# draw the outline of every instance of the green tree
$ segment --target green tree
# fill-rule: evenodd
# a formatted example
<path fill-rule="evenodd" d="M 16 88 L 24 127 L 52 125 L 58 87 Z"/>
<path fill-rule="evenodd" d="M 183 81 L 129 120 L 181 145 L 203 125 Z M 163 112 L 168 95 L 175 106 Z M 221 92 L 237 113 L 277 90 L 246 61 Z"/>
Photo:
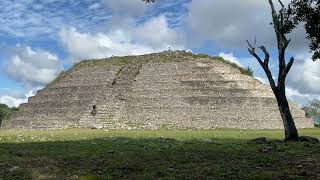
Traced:
<path fill-rule="evenodd" d="M 306 112 L 306 116 L 310 118 L 312 118 L 316 125 L 320 125 L 320 100 L 315 100 L 311 101 L 308 105 L 305 105 L 302 109 Z"/>
<path fill-rule="evenodd" d="M 313 53 L 312 60 L 320 59 L 320 1 L 318 0 L 292 0 L 291 5 L 295 16 L 294 18 L 296 22 L 296 23 L 301 22 L 303 22 L 305 30 L 306 30 L 307 36 L 306 38 L 309 40 L 309 44 L 310 52 Z"/>
<path fill-rule="evenodd" d="M 14 107 L 12 108 L 11 108 L 4 104 L 0 104 L 0 126 L 1 128 L 2 121 L 10 116 L 11 113 L 15 111 L 18 111 L 19 109 Z"/>

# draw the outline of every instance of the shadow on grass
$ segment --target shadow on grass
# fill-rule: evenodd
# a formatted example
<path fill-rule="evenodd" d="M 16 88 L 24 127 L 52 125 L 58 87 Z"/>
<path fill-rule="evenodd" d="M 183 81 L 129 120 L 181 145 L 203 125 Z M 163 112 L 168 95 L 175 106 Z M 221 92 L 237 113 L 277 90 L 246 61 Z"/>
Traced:
<path fill-rule="evenodd" d="M 308 178 L 319 177 L 320 167 L 319 161 L 320 157 L 320 145 L 307 143 L 284 143 L 280 141 L 271 141 L 264 143 L 250 143 L 246 140 L 228 139 L 210 139 L 178 140 L 170 138 L 139 138 L 107 137 L 90 140 L 62 141 L 43 142 L 41 143 L 0 144 L 0 177 L 7 179 L 128 179 L 153 179 L 157 178 L 172 179 L 181 179 L 185 178 L 196 179 L 205 179 L 212 178 L 216 179 L 235 178 L 255 179 L 256 178 L 273 178 L 277 179 L 298 178 Z"/>

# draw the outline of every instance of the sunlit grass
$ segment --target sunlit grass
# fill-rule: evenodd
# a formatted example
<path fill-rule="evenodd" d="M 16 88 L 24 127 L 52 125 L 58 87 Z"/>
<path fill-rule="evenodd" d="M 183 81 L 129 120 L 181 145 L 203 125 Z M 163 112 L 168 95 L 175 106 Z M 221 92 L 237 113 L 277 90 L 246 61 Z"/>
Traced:
<path fill-rule="evenodd" d="M 112 137 L 119 137 L 142 138 L 159 138 L 161 137 L 179 139 L 232 139 L 245 140 L 252 139 L 260 137 L 266 137 L 270 139 L 284 139 L 284 134 L 283 130 L 247 130 L 227 129 L 205 130 L 174 130 L 176 131 L 168 130 L 121 130 L 87 129 L 67 129 L 65 130 L 49 130 L 45 131 L 29 130 L 0 130 L 0 143 L 12 143 L 33 142 L 56 141 L 83 140 Z M 301 129 L 299 131 L 301 135 L 306 135 L 320 137 L 320 129 Z"/>

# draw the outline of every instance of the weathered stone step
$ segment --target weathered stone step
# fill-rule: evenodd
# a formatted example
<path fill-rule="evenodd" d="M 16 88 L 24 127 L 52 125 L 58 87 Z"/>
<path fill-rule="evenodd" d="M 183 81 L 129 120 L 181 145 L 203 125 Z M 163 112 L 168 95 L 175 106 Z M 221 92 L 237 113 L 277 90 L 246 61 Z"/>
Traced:
<path fill-rule="evenodd" d="M 88 86 L 105 85 L 111 85 L 113 81 L 113 79 L 103 79 L 105 80 L 97 79 L 94 79 L 90 80 L 80 80 L 76 81 L 70 80 L 71 81 L 63 80 L 58 82 L 51 87 L 62 87 L 79 86 Z"/>
<path fill-rule="evenodd" d="M 87 76 L 88 75 L 78 76 L 80 75 L 72 77 L 67 76 L 66 78 L 62 79 L 62 81 L 89 81 L 111 81 L 116 77 L 114 76 L 106 76 L 100 75 L 102 76 L 95 75 L 97 76 L 93 75 Z"/>
<path fill-rule="evenodd" d="M 79 108 L 92 107 L 92 100 L 76 100 L 72 101 L 59 101 L 41 102 L 36 102 L 32 103 L 32 102 L 20 104 L 20 111 L 24 111 L 36 109 L 60 109 L 64 108 L 66 109 Z"/>
<path fill-rule="evenodd" d="M 113 90 L 113 86 L 109 84 L 105 85 L 100 85 L 90 86 L 92 85 L 86 86 L 77 86 L 59 87 L 54 87 L 48 88 L 41 90 L 37 91 L 37 95 L 48 94 L 56 94 L 73 93 L 83 93 L 95 91 L 98 92 L 107 92 L 105 93 L 112 92 Z"/>
<path fill-rule="evenodd" d="M 301 118 L 294 118 L 294 121 L 297 128 L 314 128 L 314 123 L 312 119 L 303 117 Z"/>
<path fill-rule="evenodd" d="M 95 66 L 91 67 L 83 67 L 80 69 L 75 69 L 70 73 L 73 74 L 85 74 L 102 73 L 111 71 L 118 72 L 118 71 L 120 67 L 114 66 Z"/>
<path fill-rule="evenodd" d="M 12 115 L 11 119 L 16 119 L 20 120 L 31 119 L 43 121 L 45 122 L 46 121 L 49 119 L 54 118 L 60 119 L 62 122 L 64 119 L 71 120 L 79 120 L 83 113 L 79 113 L 79 112 L 83 112 L 86 110 L 84 109 L 79 108 L 77 109 L 68 109 L 68 111 L 67 111 L 64 109 L 48 109 L 44 111 L 45 110 L 38 110 L 22 111 L 13 115 Z"/>
<path fill-rule="evenodd" d="M 278 108 L 277 103 L 275 98 L 271 97 L 213 97 L 208 96 L 204 97 L 189 96 L 187 97 L 172 97 L 152 98 L 148 97 L 142 98 L 136 98 L 128 99 L 127 106 L 208 106 L 214 108 L 226 108 L 249 107 L 254 107 L 259 108 L 263 107 L 267 108 L 276 109 Z M 296 109 L 300 109 L 291 103 L 290 102 L 290 107 Z"/>
<path fill-rule="evenodd" d="M 172 97 L 186 97 L 193 96 L 198 97 L 196 96 L 203 97 L 274 97 L 273 93 L 270 91 L 258 89 L 200 89 L 196 90 L 194 89 L 181 89 L 179 90 L 133 90 L 130 94 L 131 97 L 140 98 L 151 98 Z"/>
<path fill-rule="evenodd" d="M 234 117 L 216 118 L 199 116 L 197 117 L 177 117 L 173 119 L 171 118 L 161 118 L 149 116 L 145 116 L 143 117 L 139 117 L 135 118 L 127 119 L 127 123 L 135 125 L 140 128 L 157 129 L 163 128 L 184 129 L 184 128 L 189 129 L 210 129 L 223 128 L 246 129 L 276 129 L 283 128 L 283 124 L 281 120 L 277 118 L 272 119 L 262 118 L 261 119 L 257 118 L 253 118 L 249 119 L 246 117 L 238 116 L 240 117 Z M 303 124 L 299 123 L 297 125 L 298 128 L 306 128 L 311 123 L 307 123 Z M 296 118 L 296 122 L 304 122 L 307 120 L 304 118 Z"/>
<path fill-rule="evenodd" d="M 223 89 L 229 88 L 234 89 L 232 88 L 241 89 L 255 89 L 260 88 L 269 89 L 269 87 L 267 87 L 261 83 L 257 81 L 253 80 L 249 81 L 244 80 L 238 81 L 226 81 L 222 80 L 218 81 L 213 81 L 209 80 L 205 81 L 198 81 L 193 80 L 189 81 L 185 81 L 167 82 L 151 82 L 147 83 L 137 82 L 133 85 L 133 89 L 166 89 L 181 88 L 185 88 L 185 87 L 197 89 L 208 88 L 225 88 Z"/>
<path fill-rule="evenodd" d="M 136 79 L 137 82 L 142 82 L 147 83 L 152 81 L 159 82 L 167 82 L 186 81 L 209 81 L 207 80 L 216 81 L 234 81 L 245 80 L 249 81 L 252 80 L 252 77 L 246 75 L 240 74 L 213 74 L 215 73 L 207 74 L 200 74 L 184 73 L 186 74 L 172 75 L 163 75 L 159 76 L 151 75 L 146 75 L 140 74 Z"/>
<path fill-rule="evenodd" d="M 86 79 L 84 80 L 93 79 L 113 79 L 115 77 L 116 73 L 115 71 L 105 71 L 103 72 L 92 72 L 84 74 L 85 73 L 72 73 L 64 78 L 63 80 L 77 80 Z"/>
<path fill-rule="evenodd" d="M 259 107 L 250 105 L 251 106 L 245 106 L 241 105 L 235 106 L 231 106 L 227 105 L 223 106 L 214 106 L 204 105 L 190 106 L 192 105 L 180 106 L 175 105 L 165 106 L 161 105 L 159 106 L 151 104 L 152 105 L 138 105 L 138 106 L 130 104 L 127 104 L 125 107 L 130 110 L 131 109 L 146 109 L 144 110 L 153 109 L 192 109 L 196 111 L 209 111 L 213 112 L 217 111 L 222 112 L 230 111 L 230 110 L 238 112 L 240 114 L 245 111 L 274 111 L 279 112 L 279 108 L 275 105 L 267 106 L 263 106 Z M 305 117 L 305 111 L 301 110 L 302 109 L 291 108 L 292 114 L 298 114 L 304 117 Z M 109 110 L 104 110 L 107 114 L 111 109 Z"/>
<path fill-rule="evenodd" d="M 28 100 L 29 103 L 48 102 L 55 101 L 77 101 L 81 100 L 85 101 L 94 100 L 96 94 L 92 93 L 67 93 L 65 94 L 45 94 L 37 96 L 31 97 Z"/>
<path fill-rule="evenodd" d="M 261 108 L 254 109 L 252 108 L 248 109 L 242 108 L 236 108 L 227 110 L 223 109 L 217 109 L 205 107 L 206 108 L 200 107 L 161 107 L 131 107 L 126 109 L 126 114 L 128 114 L 128 117 L 132 117 L 134 118 L 144 116 L 150 116 L 160 118 L 167 118 L 184 117 L 190 117 L 201 116 L 215 119 L 229 117 L 237 117 L 242 116 L 240 117 L 255 118 L 264 118 L 268 119 L 277 118 L 281 119 L 279 111 L 275 109 Z M 305 117 L 305 113 L 302 111 L 293 111 L 292 114 L 293 117 Z"/>
<path fill-rule="evenodd" d="M 194 67 L 177 68 L 171 67 L 173 68 L 157 68 L 159 67 L 153 68 L 145 68 L 141 71 L 143 75 L 150 75 L 154 74 L 163 75 L 179 75 L 184 74 L 187 72 L 189 72 L 195 74 L 203 74 L 214 73 L 212 74 L 221 73 L 225 73 L 236 74 L 241 72 L 239 70 L 232 67 L 226 66 L 216 66 L 206 67 L 202 67 L 192 66 Z"/>
<path fill-rule="evenodd" d="M 196 60 L 176 62 L 157 63 L 149 63 L 143 64 L 142 69 L 142 70 L 155 69 L 169 69 L 173 70 L 178 69 L 186 69 L 196 67 L 202 67 L 206 68 L 209 67 L 213 68 L 217 67 L 222 68 L 227 68 L 231 67 L 231 66 L 222 62 L 213 60 L 207 61 L 205 59 L 205 61 L 198 59 L 195 61 Z"/>

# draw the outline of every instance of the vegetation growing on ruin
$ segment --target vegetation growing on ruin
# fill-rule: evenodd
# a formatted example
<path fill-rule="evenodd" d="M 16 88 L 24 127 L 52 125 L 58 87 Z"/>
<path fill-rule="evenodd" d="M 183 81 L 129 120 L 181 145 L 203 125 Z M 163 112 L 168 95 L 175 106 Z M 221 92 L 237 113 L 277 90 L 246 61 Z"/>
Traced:
<path fill-rule="evenodd" d="M 206 58 L 215 61 L 219 61 L 223 63 L 227 64 L 239 70 L 243 74 L 248 75 L 252 77 L 253 75 L 253 71 L 250 67 L 244 68 L 235 63 L 229 61 L 217 56 L 210 56 L 206 54 L 194 54 L 190 52 L 184 51 L 164 51 L 166 52 L 149 54 L 138 56 L 125 56 L 121 57 L 115 56 L 108 58 L 99 59 L 95 60 L 84 60 L 76 64 L 71 68 L 67 71 L 64 71 L 59 74 L 56 79 L 51 82 L 48 86 L 52 85 L 65 77 L 72 71 L 87 67 L 106 66 L 111 68 L 118 67 L 122 67 L 128 64 L 129 61 L 135 60 L 144 63 L 157 63 L 178 62 L 182 62 L 188 60 L 194 60 Z"/>
<path fill-rule="evenodd" d="M 316 179 L 319 175 L 320 169 L 318 161 L 320 157 L 320 144 L 315 144 L 303 142 L 295 143 L 282 143 L 283 135 L 282 130 L 262 130 L 258 131 L 238 130 L 216 130 L 212 131 L 204 130 L 198 131 L 190 130 L 168 131 L 115 131 L 80 129 L 69 129 L 71 130 L 48 131 L 0 130 L 0 178 L 21 179 L 187 179 L 284 179 L 288 176 L 292 179 Z M 320 137 L 320 131 L 316 129 L 301 130 L 301 135 Z M 267 140 L 250 141 L 259 137 L 267 137 Z"/>

